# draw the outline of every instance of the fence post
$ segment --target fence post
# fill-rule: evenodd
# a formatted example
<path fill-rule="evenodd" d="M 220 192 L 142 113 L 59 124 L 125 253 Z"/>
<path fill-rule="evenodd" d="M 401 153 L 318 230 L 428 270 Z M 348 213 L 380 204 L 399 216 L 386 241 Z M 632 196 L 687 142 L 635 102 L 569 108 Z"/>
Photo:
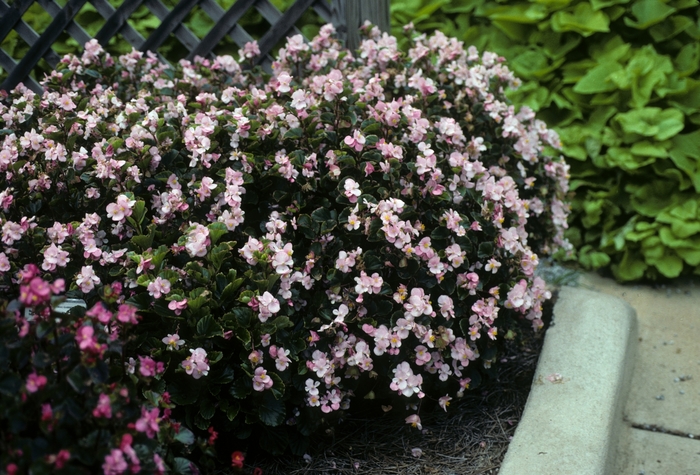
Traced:
<path fill-rule="evenodd" d="M 374 25 L 384 32 L 390 32 L 390 0 L 332 0 L 332 16 L 339 38 L 345 42 L 345 46 L 350 50 L 354 50 L 359 47 L 360 41 L 359 29 L 367 19 Z"/>

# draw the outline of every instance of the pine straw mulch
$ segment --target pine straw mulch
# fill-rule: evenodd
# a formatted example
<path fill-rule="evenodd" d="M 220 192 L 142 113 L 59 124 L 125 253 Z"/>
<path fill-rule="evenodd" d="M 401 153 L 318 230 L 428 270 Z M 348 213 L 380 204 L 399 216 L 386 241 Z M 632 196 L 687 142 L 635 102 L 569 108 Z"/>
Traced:
<path fill-rule="evenodd" d="M 509 342 L 505 356 L 501 359 L 497 378 L 482 385 L 480 389 L 453 401 L 446 414 L 442 411 L 421 415 L 423 431 L 412 429 L 401 420 L 379 417 L 346 419 L 326 442 L 321 441 L 315 449 L 309 451 L 311 460 L 294 457 L 267 457 L 261 456 L 246 460 L 246 466 L 260 467 L 265 475 L 309 475 L 313 474 L 350 475 L 370 474 L 375 475 L 493 475 L 497 474 L 526 402 L 535 372 L 537 362 L 544 338 L 544 330 L 535 335 L 526 333 L 519 343 Z M 413 447 L 423 450 L 420 457 L 412 456 Z M 553 304 L 548 302 L 547 309 L 550 317 Z"/>

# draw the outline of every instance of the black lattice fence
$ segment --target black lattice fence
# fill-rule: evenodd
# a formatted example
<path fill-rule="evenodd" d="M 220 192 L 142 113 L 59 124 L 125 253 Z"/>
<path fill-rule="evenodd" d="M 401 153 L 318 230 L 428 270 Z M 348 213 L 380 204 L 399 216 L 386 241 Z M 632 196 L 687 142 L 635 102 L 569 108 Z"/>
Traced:
<path fill-rule="evenodd" d="M 107 0 L 70 0 L 62 7 L 54 0 L 0 0 L 0 45 L 14 30 L 30 47 L 26 54 L 18 61 L 0 47 L 0 66 L 9 73 L 0 86 L 0 90 L 10 90 L 21 82 L 37 92 L 41 91 L 40 85 L 30 75 L 42 59 L 53 69 L 61 58 L 51 47 L 61 35 L 67 34 L 82 46 L 93 37 L 76 20 L 76 16 L 88 2 L 105 21 L 94 37 L 105 48 L 112 38 L 118 35 L 139 51 L 157 51 L 172 36 L 187 50 L 183 57 L 191 60 L 196 56 L 208 57 L 226 36 L 240 47 L 254 39 L 239 23 L 249 10 L 255 9 L 271 27 L 257 40 L 261 52 L 258 63 L 269 67 L 273 48 L 287 36 L 301 33 L 295 25 L 308 10 L 313 10 L 324 23 L 332 22 L 342 37 L 347 34 L 350 45 L 356 43 L 357 27 L 367 18 L 384 30 L 389 30 L 389 0 L 296 0 L 283 14 L 268 0 L 237 0 L 227 11 L 215 0 L 181 0 L 171 10 L 160 0 L 125 0 L 116 8 Z M 159 19 L 159 25 L 146 38 L 128 23 L 129 18 L 142 6 Z M 211 28 L 201 40 L 183 22 L 195 8 L 201 9 L 214 23 Z M 35 2 L 54 19 L 43 32 L 35 32 L 22 17 Z"/>

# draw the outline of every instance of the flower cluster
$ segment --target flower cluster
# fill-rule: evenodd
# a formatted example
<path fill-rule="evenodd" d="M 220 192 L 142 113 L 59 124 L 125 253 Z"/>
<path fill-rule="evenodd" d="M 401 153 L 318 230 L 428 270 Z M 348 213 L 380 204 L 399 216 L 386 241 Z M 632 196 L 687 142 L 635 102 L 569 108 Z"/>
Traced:
<path fill-rule="evenodd" d="M 566 226 L 567 165 L 555 153 L 560 141 L 527 107 L 517 111 L 504 100 L 503 89 L 518 82 L 500 58 L 439 34 L 414 37 L 406 55 L 398 50 L 397 40 L 370 27 L 358 53 L 346 52 L 333 37 L 333 28 L 326 25 L 310 43 L 291 37 L 273 65 L 272 75 L 249 72 L 231 57 L 180 63 L 173 71 L 149 54 L 136 52 L 114 59 L 91 42 L 82 58 L 66 57 L 46 82 L 43 97 L 21 86 L 1 101 L 0 179 L 3 192 L 0 215 L 0 281 L 20 293 L 22 303 L 45 303 L 65 285 L 69 295 L 87 301 L 89 318 L 76 323 L 73 340 L 85 362 L 105 361 L 112 346 L 124 349 L 124 373 L 153 381 L 152 400 L 171 394 L 173 414 L 188 422 L 190 430 L 209 438 L 209 430 L 247 433 L 252 421 L 305 437 L 351 405 L 354 396 L 380 400 L 399 398 L 414 405 L 429 398 L 444 408 L 489 373 L 506 332 L 542 327 L 542 304 L 551 296 L 534 272 L 540 255 L 571 247 L 562 237 Z M 167 416 L 153 403 L 138 414 L 135 431 L 151 440 Z M 108 468 L 132 464 L 128 439 L 111 453 Z M 95 411 L 102 419 L 116 412 L 102 396 Z M 27 382 L 32 389 L 43 386 L 38 373 Z M 55 282 L 56 289 L 31 279 L 36 275 Z M 41 269 L 21 270 L 41 256 Z M 115 306 L 115 312 L 101 307 L 100 299 Z M 252 44 L 240 60 L 256 53 Z"/>

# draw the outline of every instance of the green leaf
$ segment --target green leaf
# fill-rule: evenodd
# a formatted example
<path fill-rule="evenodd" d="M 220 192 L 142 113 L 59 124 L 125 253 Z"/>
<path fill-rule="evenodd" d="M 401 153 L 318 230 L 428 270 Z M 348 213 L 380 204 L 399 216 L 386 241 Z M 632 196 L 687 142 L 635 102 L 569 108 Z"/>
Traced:
<path fill-rule="evenodd" d="M 219 239 L 228 232 L 228 229 L 224 223 L 220 222 L 215 222 L 208 225 L 207 227 L 209 231 L 209 235 L 211 242 L 212 246 L 216 245 Z"/>
<path fill-rule="evenodd" d="M 152 224 L 147 226 L 148 234 L 144 235 L 136 235 L 131 238 L 132 243 L 140 248 L 144 251 L 152 247 L 154 238 L 156 233 L 156 224 Z"/>
<path fill-rule="evenodd" d="M 674 109 L 667 109 L 663 110 L 657 107 L 648 107 L 640 109 L 618 114 L 612 119 L 619 124 L 624 132 L 649 137 L 653 137 L 658 140 L 665 140 L 672 137 L 680 132 L 684 127 L 683 113 Z"/>
<path fill-rule="evenodd" d="M 265 391 L 262 398 L 262 402 L 259 407 L 258 414 L 261 421 L 264 424 L 268 426 L 275 427 L 283 423 L 286 415 L 285 403 L 275 398 L 271 391 Z"/>
<path fill-rule="evenodd" d="M 494 248 L 494 244 L 491 242 L 483 242 L 479 244 L 478 251 L 478 257 L 481 258 L 485 258 L 493 256 Z"/>
<path fill-rule="evenodd" d="M 236 401 L 231 401 L 226 409 L 226 415 L 229 420 L 229 421 L 233 421 L 236 417 L 238 414 L 240 410 L 240 404 Z"/>
<path fill-rule="evenodd" d="M 217 323 L 211 315 L 207 315 L 198 321 L 196 327 L 197 333 L 200 337 L 209 338 L 216 336 L 223 336 L 223 330 L 221 326 Z"/>
<path fill-rule="evenodd" d="M 574 8 L 570 8 L 565 11 L 559 11 L 553 14 L 551 20 L 551 27 L 553 31 L 562 33 L 572 31 L 587 37 L 597 32 L 609 32 L 609 19 L 607 15 L 601 11 L 594 11 L 589 2 L 582 2 L 577 4 Z"/>
<path fill-rule="evenodd" d="M 628 26 L 638 29 L 646 29 L 662 21 L 677 10 L 658 0 L 637 0 L 631 8 L 631 12 L 637 20 L 635 21 L 628 17 L 624 17 L 624 23 Z"/>
<path fill-rule="evenodd" d="M 191 445 L 195 442 L 195 438 L 194 433 L 190 430 L 184 427 L 180 427 L 180 430 L 175 434 L 174 439 L 179 442 L 185 445 Z"/>
<path fill-rule="evenodd" d="M 610 92 L 615 90 L 619 87 L 609 79 L 613 72 L 622 70 L 622 66 L 616 62 L 607 62 L 597 66 L 590 70 L 577 82 L 573 89 L 576 92 L 580 94 L 593 94 L 605 92 Z"/>

